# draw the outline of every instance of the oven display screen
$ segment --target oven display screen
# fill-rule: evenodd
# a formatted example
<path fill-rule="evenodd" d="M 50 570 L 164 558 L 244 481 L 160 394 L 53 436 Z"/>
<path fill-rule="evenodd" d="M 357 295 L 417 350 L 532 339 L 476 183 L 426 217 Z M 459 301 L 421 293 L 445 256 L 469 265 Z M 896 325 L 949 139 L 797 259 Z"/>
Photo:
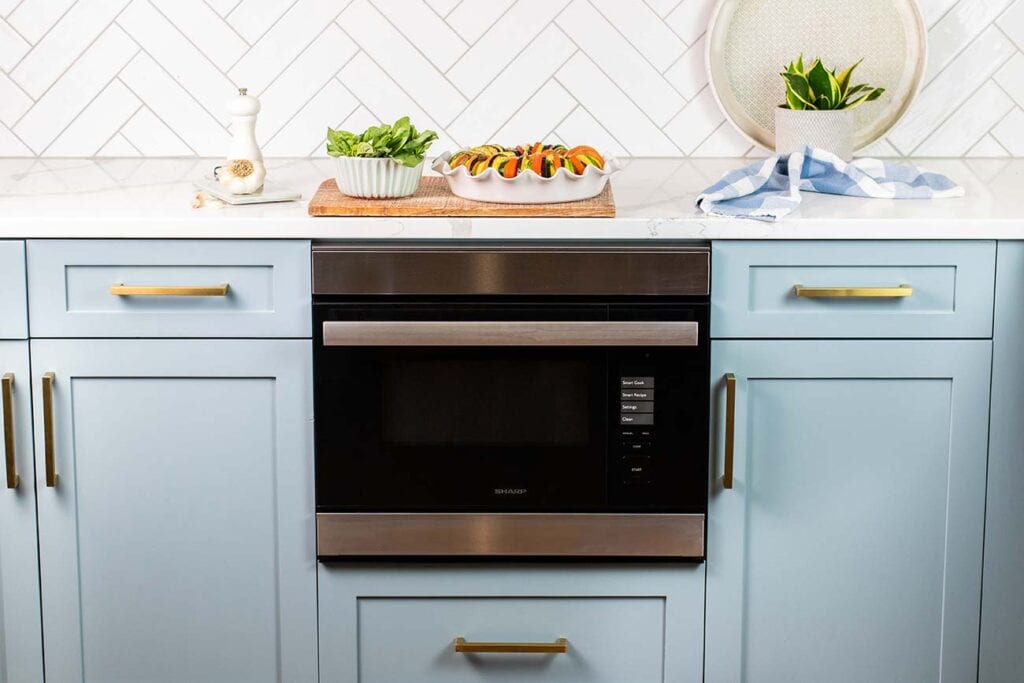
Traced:
<path fill-rule="evenodd" d="M 503 359 L 476 360 L 456 359 L 390 359 L 382 366 L 382 437 L 385 442 L 397 445 L 520 446 L 585 446 L 591 433 L 591 367 L 587 362 Z"/>

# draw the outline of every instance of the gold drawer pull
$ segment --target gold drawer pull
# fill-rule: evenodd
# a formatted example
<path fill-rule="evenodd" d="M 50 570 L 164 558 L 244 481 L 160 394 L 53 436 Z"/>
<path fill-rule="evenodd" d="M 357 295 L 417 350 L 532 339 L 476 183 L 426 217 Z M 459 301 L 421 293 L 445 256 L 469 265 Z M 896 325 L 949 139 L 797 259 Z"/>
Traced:
<path fill-rule="evenodd" d="M 54 437 L 53 385 L 55 381 L 55 374 L 47 371 L 42 378 L 42 392 L 45 464 L 46 486 L 52 488 L 58 486 L 59 476 L 56 471 Z"/>
<path fill-rule="evenodd" d="M 125 297 L 222 297 L 227 296 L 229 289 L 229 284 L 225 283 L 213 286 L 135 286 L 116 283 L 110 287 L 110 294 Z"/>
<path fill-rule="evenodd" d="M 560 638 L 551 643 L 488 642 L 470 642 L 458 636 L 455 640 L 455 651 L 463 653 L 523 653 L 556 654 L 566 653 L 568 649 L 568 639 Z"/>
<path fill-rule="evenodd" d="M 798 284 L 793 287 L 795 296 L 803 298 L 885 298 L 890 299 L 911 297 L 913 293 L 913 286 L 902 284 L 896 287 L 807 287 Z"/>
<path fill-rule="evenodd" d="M 6 373 L 0 378 L 2 398 L 2 405 L 4 436 L 4 446 L 6 470 L 6 483 L 8 489 L 15 489 L 19 486 L 20 478 L 16 471 L 14 431 L 15 427 L 13 415 L 13 395 L 14 373 Z"/>

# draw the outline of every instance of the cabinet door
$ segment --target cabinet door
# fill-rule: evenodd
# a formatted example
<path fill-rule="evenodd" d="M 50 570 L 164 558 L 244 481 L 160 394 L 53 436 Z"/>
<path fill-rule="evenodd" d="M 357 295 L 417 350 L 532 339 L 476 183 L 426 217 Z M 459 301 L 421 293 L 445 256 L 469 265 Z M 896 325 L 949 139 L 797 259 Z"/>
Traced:
<path fill-rule="evenodd" d="M 307 341 L 33 340 L 33 382 L 42 399 L 35 401 L 39 526 L 46 679 L 48 683 L 145 681 L 149 683 L 247 683 L 316 681 L 316 591 L 312 443 L 311 343 Z M 47 486 L 47 418 L 44 373 L 52 373 L 52 446 L 57 485 Z"/>
<path fill-rule="evenodd" d="M 985 341 L 731 341 L 712 344 L 715 419 L 707 565 L 706 681 L 710 682 L 800 682 L 975 681 L 977 667 L 991 342 Z M 736 375 L 734 487 L 723 489 L 725 436 L 726 372 Z"/>
<path fill-rule="evenodd" d="M 0 341 L 0 375 L 3 379 L 0 407 L 0 452 L 4 456 L 0 466 L 0 681 L 7 683 L 40 683 L 43 679 L 36 520 L 36 496 L 33 465 L 32 425 L 28 341 Z M 13 457 L 12 467 L 8 467 L 8 457 Z"/>

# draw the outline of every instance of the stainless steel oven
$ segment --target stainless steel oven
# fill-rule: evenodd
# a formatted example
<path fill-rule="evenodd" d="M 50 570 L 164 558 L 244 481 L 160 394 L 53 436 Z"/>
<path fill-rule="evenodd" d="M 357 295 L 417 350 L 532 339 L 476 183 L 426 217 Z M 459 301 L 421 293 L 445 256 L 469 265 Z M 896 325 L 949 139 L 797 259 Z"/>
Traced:
<path fill-rule="evenodd" d="M 707 327 L 709 254 L 706 245 L 644 247 L 368 245 L 314 248 L 314 305 L 318 556 L 323 559 L 374 557 L 512 557 L 703 558 L 707 486 L 709 351 Z"/>

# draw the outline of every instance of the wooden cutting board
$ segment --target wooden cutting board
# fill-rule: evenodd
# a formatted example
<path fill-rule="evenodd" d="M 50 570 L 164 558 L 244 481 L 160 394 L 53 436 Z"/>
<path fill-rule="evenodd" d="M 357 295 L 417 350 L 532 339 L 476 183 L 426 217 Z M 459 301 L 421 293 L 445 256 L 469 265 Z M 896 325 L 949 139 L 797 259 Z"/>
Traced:
<path fill-rule="evenodd" d="M 309 204 L 308 211 L 310 216 L 385 216 L 408 217 L 444 216 L 507 217 L 615 217 L 616 211 L 610 183 L 606 185 L 602 193 L 590 199 L 573 202 L 550 204 L 504 204 L 481 202 L 460 198 L 451 193 L 444 178 L 435 176 L 424 176 L 415 195 L 394 199 L 366 199 L 350 197 L 339 192 L 334 178 L 322 182 Z"/>

